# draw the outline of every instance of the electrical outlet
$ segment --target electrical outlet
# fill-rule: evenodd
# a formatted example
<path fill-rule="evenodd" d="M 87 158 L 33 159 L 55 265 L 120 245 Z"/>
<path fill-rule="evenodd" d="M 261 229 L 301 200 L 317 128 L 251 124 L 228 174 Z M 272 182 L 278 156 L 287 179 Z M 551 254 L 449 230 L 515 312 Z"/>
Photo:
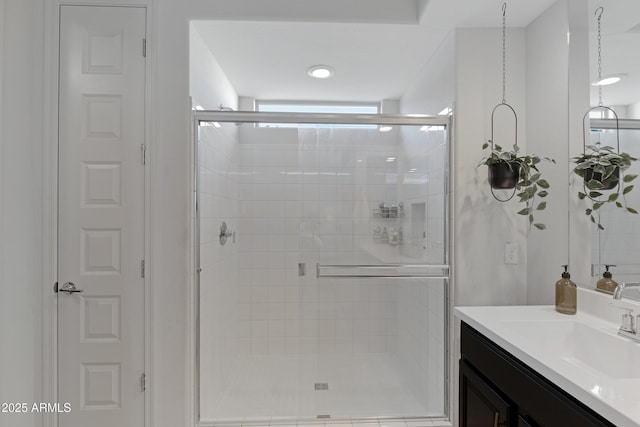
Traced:
<path fill-rule="evenodd" d="M 519 257 L 518 244 L 511 242 L 505 242 L 504 251 L 504 263 L 514 265 L 519 264 Z"/>

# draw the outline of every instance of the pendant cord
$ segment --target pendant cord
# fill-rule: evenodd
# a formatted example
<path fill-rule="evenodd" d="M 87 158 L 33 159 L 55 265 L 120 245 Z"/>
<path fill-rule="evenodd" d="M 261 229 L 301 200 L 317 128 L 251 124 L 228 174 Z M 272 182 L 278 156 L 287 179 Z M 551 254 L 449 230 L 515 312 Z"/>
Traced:
<path fill-rule="evenodd" d="M 502 103 L 506 105 L 506 11 L 507 3 L 505 2 L 502 7 L 503 14 L 502 15 Z"/>
<path fill-rule="evenodd" d="M 602 15 L 604 10 L 603 6 L 596 9 L 595 14 L 598 15 L 597 20 L 597 32 L 598 54 L 598 82 L 602 81 L 602 58 L 601 35 L 601 23 Z M 602 85 L 598 83 L 598 91 L 599 101 L 598 106 L 603 106 L 602 93 Z"/>

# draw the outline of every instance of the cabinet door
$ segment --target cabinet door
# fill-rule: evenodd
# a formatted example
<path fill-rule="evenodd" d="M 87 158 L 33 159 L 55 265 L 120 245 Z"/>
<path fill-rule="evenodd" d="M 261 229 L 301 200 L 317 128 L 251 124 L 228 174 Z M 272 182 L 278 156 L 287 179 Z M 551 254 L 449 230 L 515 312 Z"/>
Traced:
<path fill-rule="evenodd" d="M 503 398 L 491 385 L 486 382 L 462 359 L 460 362 L 460 427 L 488 427 L 509 426 L 513 424 L 510 421 L 515 412 L 508 401 Z"/>

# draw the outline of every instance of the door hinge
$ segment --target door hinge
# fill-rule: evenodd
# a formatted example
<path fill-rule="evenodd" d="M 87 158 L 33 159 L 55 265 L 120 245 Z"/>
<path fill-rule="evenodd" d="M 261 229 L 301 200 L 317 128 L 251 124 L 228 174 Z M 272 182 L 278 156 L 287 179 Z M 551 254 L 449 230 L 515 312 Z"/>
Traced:
<path fill-rule="evenodd" d="M 140 379 L 141 391 L 144 392 L 146 391 L 146 374 L 144 373 L 143 372 Z"/>
<path fill-rule="evenodd" d="M 145 144 L 141 144 L 141 161 L 142 165 L 145 165 L 146 163 L 146 146 Z"/>
<path fill-rule="evenodd" d="M 141 263 L 141 278 L 145 278 L 145 260 L 142 260 Z"/>
<path fill-rule="evenodd" d="M 146 58 L 147 54 L 147 43 L 146 38 L 143 38 L 142 41 L 142 56 Z"/>

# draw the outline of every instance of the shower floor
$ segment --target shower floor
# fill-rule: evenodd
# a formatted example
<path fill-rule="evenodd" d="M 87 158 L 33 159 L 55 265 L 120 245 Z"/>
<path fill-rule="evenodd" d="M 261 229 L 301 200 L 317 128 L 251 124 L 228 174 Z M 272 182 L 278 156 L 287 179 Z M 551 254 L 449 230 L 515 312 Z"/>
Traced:
<path fill-rule="evenodd" d="M 223 391 L 213 394 L 213 398 L 201 403 L 202 420 L 207 422 L 224 423 L 254 422 L 272 420 L 306 420 L 319 419 L 400 418 L 442 416 L 443 391 L 440 386 L 424 386 L 422 390 L 418 390 L 414 380 L 406 373 L 397 357 L 385 354 L 314 355 L 299 354 L 295 355 L 245 355 L 238 358 L 229 376 L 230 380 Z M 315 390 L 326 386 L 327 390 Z"/>

